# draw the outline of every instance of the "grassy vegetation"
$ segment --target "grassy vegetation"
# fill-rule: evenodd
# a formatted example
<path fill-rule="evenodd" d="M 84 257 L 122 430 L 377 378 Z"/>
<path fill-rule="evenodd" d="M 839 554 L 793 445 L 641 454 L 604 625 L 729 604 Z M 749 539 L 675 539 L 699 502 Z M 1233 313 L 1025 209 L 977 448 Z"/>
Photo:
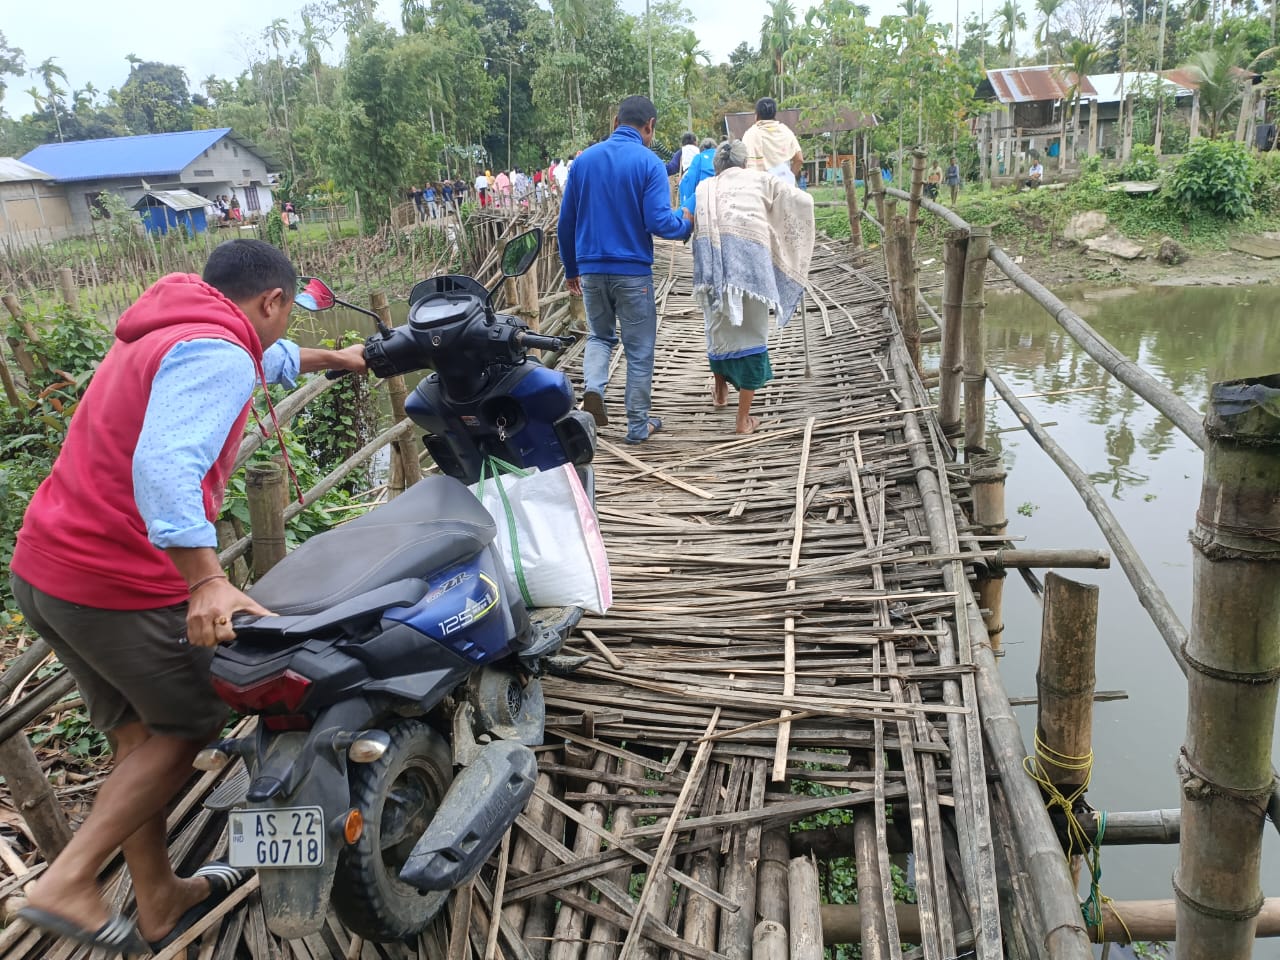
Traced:
<path fill-rule="evenodd" d="M 1138 242 L 1155 242 L 1168 235 L 1194 250 L 1225 250 L 1232 236 L 1280 229 L 1280 159 L 1269 153 L 1256 157 L 1214 141 L 1197 141 L 1210 146 L 1189 153 L 1176 163 L 1157 164 L 1153 155 L 1137 154 L 1129 167 L 1105 172 L 1096 164 L 1087 164 L 1081 176 L 1064 188 L 1030 190 L 1007 187 L 992 190 L 980 185 L 967 185 L 961 194 L 955 211 L 969 223 L 990 225 L 995 241 L 1012 253 L 1043 254 L 1050 252 L 1075 214 L 1093 210 L 1105 212 L 1116 231 Z M 836 239 L 849 237 L 848 217 L 843 207 L 819 207 L 815 212 L 819 229 Z M 1106 188 L 1120 178 L 1160 180 L 1163 189 L 1152 195 L 1132 195 Z M 937 218 L 926 217 L 922 223 L 922 240 L 939 242 L 946 227 Z M 820 186 L 810 191 L 816 201 L 844 201 L 843 188 Z M 864 235 L 874 243 L 875 228 L 864 220 Z"/>

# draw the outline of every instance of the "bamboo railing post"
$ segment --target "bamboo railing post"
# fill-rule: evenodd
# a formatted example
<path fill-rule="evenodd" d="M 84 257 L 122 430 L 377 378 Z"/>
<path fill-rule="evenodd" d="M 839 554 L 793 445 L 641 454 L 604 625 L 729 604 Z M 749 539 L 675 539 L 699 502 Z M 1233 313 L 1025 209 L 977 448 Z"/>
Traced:
<path fill-rule="evenodd" d="M 35 375 L 35 362 L 19 337 L 15 336 L 8 336 L 7 340 L 13 352 L 16 362 L 30 385 Z M 14 320 L 23 325 L 24 317 L 22 308 L 16 297 L 11 294 L 5 294 L 2 299 L 3 304 Z"/>
<path fill-rule="evenodd" d="M 757 913 L 764 920 L 777 922 L 782 929 L 784 940 L 789 922 L 789 906 L 787 885 L 790 856 L 788 829 L 784 827 L 765 830 L 762 834 L 760 856 L 757 872 Z"/>
<path fill-rule="evenodd" d="M 1178 901 L 1176 918 L 1180 955 L 1229 959 L 1249 957 L 1263 897 L 1260 885 L 1261 843 L 1267 805 L 1275 786 L 1271 758 L 1280 671 L 1280 540 L 1274 535 L 1280 524 L 1280 375 L 1213 384 L 1205 420 L 1206 446 L 1202 493 L 1193 536 L 1193 620 L 1184 649 L 1188 683 L 1187 735 L 1177 767 L 1182 786 L 1180 859 L 1172 884 Z"/>
<path fill-rule="evenodd" d="M 394 498 L 421 479 L 420 452 L 415 433 L 409 432 L 392 441 L 391 471 L 388 481 L 388 498 Z M 407 396 L 407 386 L 403 376 L 398 375 L 386 379 L 393 423 L 400 423 L 405 417 L 405 403 Z M 371 295 L 371 306 L 387 327 L 393 324 L 387 296 L 379 291 Z"/>
<path fill-rule="evenodd" d="M 790 915 L 789 934 L 789 960 L 822 960 L 823 954 L 822 927 L 819 909 L 821 901 L 818 870 L 816 862 L 811 856 L 802 856 L 791 859 L 789 867 L 788 890 Z"/>
<path fill-rule="evenodd" d="M 539 300 L 538 264 L 517 279 L 516 285 L 518 294 L 518 305 L 517 314 L 528 326 L 531 331 L 539 333 L 541 314 Z"/>
<path fill-rule="evenodd" d="M 878 155 L 868 155 L 866 159 L 867 168 L 866 179 L 869 189 L 869 193 L 875 205 L 878 221 L 882 228 L 886 227 L 885 190 Z"/>
<path fill-rule="evenodd" d="M 1004 491 L 1006 475 L 999 456 L 985 456 L 971 463 L 970 479 L 973 515 L 971 519 L 984 536 L 1002 536 L 1007 528 Z M 993 560 L 976 576 L 976 594 L 993 651 L 1000 652 L 1004 626 L 1002 612 L 1003 587 L 1006 575 L 1002 566 Z"/>
<path fill-rule="evenodd" d="M 961 410 L 961 376 L 963 369 L 962 334 L 962 310 L 966 252 L 970 233 L 964 229 L 951 229 L 946 236 L 943 253 L 944 273 L 942 300 L 942 316 L 944 321 L 940 364 L 939 421 L 945 437 L 959 436 L 963 430 Z"/>
<path fill-rule="evenodd" d="M 909 214 L 908 219 L 910 244 L 914 248 L 920 220 L 919 214 L 924 182 L 926 152 L 918 147 L 912 151 L 912 176 L 910 188 Z"/>
<path fill-rule="evenodd" d="M 859 209 L 856 187 L 855 165 L 850 159 L 842 162 L 842 173 L 844 181 L 845 194 L 851 233 L 851 243 L 854 250 L 862 249 L 863 241 L 861 222 L 861 213 Z"/>
<path fill-rule="evenodd" d="M 907 350 L 916 372 L 920 374 L 920 330 L 917 305 L 917 270 L 914 253 L 912 232 L 908 219 L 897 214 L 893 219 L 890 231 L 894 238 L 894 251 L 897 261 L 897 312 Z"/>
<path fill-rule="evenodd" d="M 67 307 L 76 312 L 80 311 L 80 304 L 79 291 L 76 285 L 73 271 L 68 267 L 62 267 L 59 271 L 59 284 L 61 296 Z"/>
<path fill-rule="evenodd" d="M 259 579 L 286 555 L 284 516 L 282 502 L 284 487 L 284 473 L 281 465 L 273 461 L 248 464 L 245 475 L 246 496 L 250 517 L 254 579 Z"/>
<path fill-rule="evenodd" d="M 0 353 L 0 383 L 2 383 L 6 399 L 9 405 L 19 417 L 25 416 L 26 407 L 7 362 L 2 353 Z"/>
<path fill-rule="evenodd" d="M 1038 697 L 1037 736 L 1046 749 L 1038 761 L 1048 780 L 1067 798 L 1087 784 L 1088 770 L 1083 765 L 1091 752 L 1092 711 L 1095 682 L 1095 661 L 1099 588 L 1095 585 L 1077 582 L 1051 572 L 1045 576 L 1039 669 L 1036 676 Z M 1079 763 L 1066 762 L 1078 757 Z"/>
<path fill-rule="evenodd" d="M 72 832 L 57 796 L 42 768 L 25 733 L 20 731 L 0 742 L 0 773 L 4 778 L 13 804 L 29 829 L 43 859 L 51 863 L 69 842 Z"/>
<path fill-rule="evenodd" d="M 970 228 L 969 239 L 966 255 L 962 303 L 963 378 L 964 391 L 964 454 L 966 462 L 985 451 L 985 397 L 986 383 L 984 325 L 985 295 L 985 277 L 990 236 L 990 228 L 975 226 Z"/>

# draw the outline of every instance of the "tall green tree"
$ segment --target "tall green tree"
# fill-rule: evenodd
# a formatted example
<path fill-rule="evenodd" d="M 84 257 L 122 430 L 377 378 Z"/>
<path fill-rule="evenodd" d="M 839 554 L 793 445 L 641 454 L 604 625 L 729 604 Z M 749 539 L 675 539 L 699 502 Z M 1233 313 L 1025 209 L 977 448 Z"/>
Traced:
<path fill-rule="evenodd" d="M 763 20 L 760 37 L 761 52 L 769 58 L 774 67 L 775 87 L 776 95 L 780 101 L 785 97 L 785 58 L 792 45 L 793 34 L 796 26 L 796 11 L 790 0 L 770 0 L 768 13 Z"/>
<path fill-rule="evenodd" d="M 1066 0 L 1035 0 L 1036 11 L 1040 16 L 1033 39 L 1039 49 L 1043 50 L 1046 64 L 1049 64 L 1050 50 L 1050 41 L 1052 21 L 1064 4 Z"/>
<path fill-rule="evenodd" d="M 126 123 L 135 134 L 173 132 L 190 128 L 191 101 L 185 74 L 179 66 L 152 61 L 131 64 L 130 74 L 119 90 L 118 97 Z"/>
<path fill-rule="evenodd" d="M 997 27 L 997 45 L 1000 50 L 1007 54 L 1009 67 L 1017 66 L 1017 53 L 1016 44 L 1018 30 L 1025 30 L 1027 25 L 1025 15 L 1018 9 L 1017 0 L 1005 0 L 995 15 L 994 21 Z"/>
<path fill-rule="evenodd" d="M 56 58 L 48 57 L 33 72 L 39 75 L 44 85 L 46 93 L 44 101 L 53 114 L 57 131 L 57 135 L 60 142 L 64 139 L 62 117 L 66 110 L 66 101 L 67 89 L 59 84 L 68 82 L 66 73 L 56 62 Z"/>
<path fill-rule="evenodd" d="M 710 54 L 699 46 L 698 36 L 691 30 L 685 30 L 680 37 L 680 63 L 679 67 L 682 89 L 687 107 L 688 129 L 692 131 L 694 127 L 693 92 L 700 75 L 700 64 L 710 65 Z"/>
<path fill-rule="evenodd" d="M 4 33 L 0 30 L 0 116 L 3 116 L 3 100 L 8 85 L 5 78 L 9 76 L 20 77 L 25 74 L 25 61 L 22 49 L 10 46 L 5 37 Z"/>

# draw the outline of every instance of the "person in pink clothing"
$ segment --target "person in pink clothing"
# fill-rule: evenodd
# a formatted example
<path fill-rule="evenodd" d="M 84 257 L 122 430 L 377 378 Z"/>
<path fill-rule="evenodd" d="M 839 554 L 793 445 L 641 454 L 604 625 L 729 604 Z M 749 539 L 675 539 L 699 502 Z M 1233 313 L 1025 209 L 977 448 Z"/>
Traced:
<path fill-rule="evenodd" d="M 497 195 L 500 199 L 500 205 L 506 207 L 510 206 L 512 202 L 512 183 L 507 171 L 500 171 L 495 178 L 494 188 Z"/>

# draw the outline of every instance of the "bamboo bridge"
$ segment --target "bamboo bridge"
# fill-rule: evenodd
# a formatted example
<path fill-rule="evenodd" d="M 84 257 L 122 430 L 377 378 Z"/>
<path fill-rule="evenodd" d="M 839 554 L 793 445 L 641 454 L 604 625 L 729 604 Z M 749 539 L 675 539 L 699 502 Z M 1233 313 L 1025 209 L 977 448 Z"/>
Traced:
<path fill-rule="evenodd" d="M 574 677 L 543 680 L 549 713 L 536 793 L 491 860 L 414 943 L 375 944 L 350 935 L 337 920 L 306 940 L 281 942 L 268 933 L 253 881 L 160 956 L 223 960 L 492 960 L 648 960 L 675 955 L 707 960 L 818 960 L 826 947 L 859 943 L 864 958 L 1091 958 L 1091 939 L 1171 939 L 1175 902 L 1100 903 L 1087 920 L 1077 879 L 1064 842 L 1097 835 L 1098 814 L 1077 803 L 1074 834 L 1061 810 L 1050 817 L 1044 797 L 1074 794 L 1089 750 L 1096 590 L 1052 574 L 1047 578 L 1037 752 L 1024 743 L 997 668 L 1004 569 L 1105 565 L 1108 556 L 1077 550 L 1011 549 L 1005 535 L 1000 463 L 985 453 L 985 391 L 990 381 L 1070 477 L 1074 465 L 982 359 L 982 293 L 989 262 L 1029 289 L 1036 286 L 979 229 L 960 224 L 948 235 L 940 316 L 918 288 L 912 240 L 922 211 L 953 215 L 920 199 L 919 182 L 910 196 L 873 187 L 884 247 L 820 241 L 802 313 L 771 344 L 776 379 L 757 394 L 758 433 L 735 436 L 731 411 L 713 408 L 701 313 L 692 301 L 690 248 L 660 243 L 655 275 L 660 321 L 653 398 L 665 427 L 643 446 L 624 446 L 621 426 L 603 428 L 597 459 L 597 506 L 613 565 L 615 606 L 604 616 L 585 618 L 570 644 L 591 659 Z M 1271 788 L 1210 759 L 1215 731 L 1207 730 L 1185 752 L 1203 797 L 1188 788 L 1182 810 L 1111 814 L 1106 842 L 1175 842 L 1201 830 L 1184 854 L 1177 917 L 1210 938 L 1278 934 L 1274 901 L 1246 916 L 1257 893 L 1197 874 L 1224 839 L 1206 823 L 1208 805 L 1257 842 Z M 1275 662 L 1241 662 L 1180 624 L 1086 477 L 1081 492 L 1207 710 L 1242 677 L 1274 707 Z M 37 845 L 54 851 L 67 826 L 21 731 L 70 689 L 33 684 L 0 713 L 0 764 Z M 1274 492 L 1275 437 L 1237 451 L 1220 417 L 1207 436 L 1197 417 L 1040 288 L 1061 324 L 1217 456 L 1215 491 L 1241 480 L 1229 465 L 1232 456 L 1270 457 Z M 196 776 L 169 816 L 174 862 L 188 869 L 225 849 L 224 820 L 200 805 L 230 771 Z M 552 249 L 529 280 L 509 284 L 506 299 L 552 334 L 581 324 L 580 305 L 562 295 Z M 2 960 L 77 960 L 91 953 L 11 920 L 0 932 Z M 1274 505 L 1242 496 L 1230 523 L 1233 564 L 1254 549 L 1246 531 L 1279 528 Z M 0 843 L 0 901 L 12 906 L 44 861 Z M 383 433 L 402 487 L 419 468 L 403 419 Z M 941 376 L 919 371 L 920 321 L 937 319 Z M 114 906 L 129 907 L 129 877 L 117 858 L 102 874 Z M 17 692 L 44 656 L 30 656 L 0 677 L 4 696 Z M 498 242 L 519 226 L 494 214 L 476 228 Z M 581 341 L 554 361 L 580 383 Z M 854 226 L 872 218 L 848 196 Z M 1036 755 L 1044 792 L 1023 763 Z M 1271 729 L 1264 702 L 1251 718 Z"/>

